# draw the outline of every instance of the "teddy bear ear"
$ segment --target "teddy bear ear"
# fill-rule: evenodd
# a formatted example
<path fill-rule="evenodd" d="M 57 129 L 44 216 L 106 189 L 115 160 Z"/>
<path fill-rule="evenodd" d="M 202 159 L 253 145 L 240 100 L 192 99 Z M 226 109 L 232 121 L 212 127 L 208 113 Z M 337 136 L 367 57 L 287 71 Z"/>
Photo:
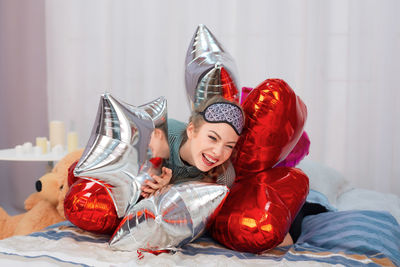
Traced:
<path fill-rule="evenodd" d="M 64 208 L 64 203 L 65 197 L 67 193 L 69 190 L 69 179 L 66 177 L 61 183 L 59 188 L 58 203 L 56 207 L 57 210 L 60 215 L 65 219 Z"/>
<path fill-rule="evenodd" d="M 57 212 L 58 212 L 63 219 L 67 219 L 65 217 L 64 208 L 64 204 L 65 194 L 61 194 L 59 197 L 59 201 L 56 207 Z"/>

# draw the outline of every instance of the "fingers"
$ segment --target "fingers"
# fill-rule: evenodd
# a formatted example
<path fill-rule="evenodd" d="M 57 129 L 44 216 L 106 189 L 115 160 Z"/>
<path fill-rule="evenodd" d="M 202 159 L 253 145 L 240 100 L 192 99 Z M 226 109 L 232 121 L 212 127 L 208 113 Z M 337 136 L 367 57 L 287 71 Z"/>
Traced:
<path fill-rule="evenodd" d="M 141 187 L 141 196 L 145 197 L 143 198 L 148 198 L 148 197 L 161 194 L 169 190 L 169 188 L 173 185 L 171 184 L 164 186 L 157 190 L 155 190 L 150 187 L 145 185 Z"/>
<path fill-rule="evenodd" d="M 151 194 L 163 187 L 165 185 L 162 178 L 158 177 L 152 177 L 157 181 L 155 182 L 148 180 L 145 181 L 145 186 L 144 184 L 141 188 L 142 192 L 146 193 Z M 158 181 L 160 182 L 157 182 Z"/>
<path fill-rule="evenodd" d="M 155 191 L 156 193 L 156 190 L 146 185 L 145 185 L 141 187 L 141 196 L 145 197 L 143 198 L 147 198 L 150 197 Z"/>
<path fill-rule="evenodd" d="M 162 170 L 162 176 L 171 176 L 172 178 L 172 170 L 166 167 L 163 167 Z"/>
<path fill-rule="evenodd" d="M 154 184 L 162 184 L 164 183 L 163 178 L 154 174 L 151 175 L 151 176 L 155 181 L 156 183 L 153 182 L 149 180 L 146 181 L 146 185 L 148 181 Z"/>
<path fill-rule="evenodd" d="M 154 190 L 146 186 L 142 186 L 141 189 L 141 196 L 143 196 L 145 198 L 149 197 L 151 192 L 154 191 Z"/>
<path fill-rule="evenodd" d="M 146 193 L 151 193 L 156 190 L 146 185 L 143 185 L 141 188 L 142 191 Z"/>
<path fill-rule="evenodd" d="M 172 170 L 168 168 L 164 167 L 162 169 L 162 175 L 161 175 L 163 180 L 163 184 L 165 185 L 169 184 L 172 177 Z"/>
<path fill-rule="evenodd" d="M 155 180 L 156 183 L 151 182 L 155 185 L 158 186 L 157 188 L 158 189 L 166 185 L 170 182 L 172 175 L 172 173 L 167 171 L 160 176 L 154 175 L 154 174 L 150 176 Z M 149 183 L 146 180 L 146 184 L 147 184 L 153 188 L 157 189 L 155 187 L 151 185 L 149 180 Z"/>
<path fill-rule="evenodd" d="M 154 195 L 156 195 L 163 189 L 157 190 L 155 190 L 149 187 L 145 186 L 144 186 L 140 189 L 142 189 L 141 195 L 142 197 L 147 198 Z"/>
<path fill-rule="evenodd" d="M 162 172 L 160 176 L 153 174 L 151 174 L 151 178 L 152 177 L 154 181 L 148 180 L 146 180 L 144 185 L 141 188 L 142 192 L 141 193 L 142 196 L 146 198 L 151 196 L 153 195 L 161 189 L 161 190 L 166 187 L 169 183 L 172 177 L 172 170 L 168 168 L 164 167 L 161 169 Z"/>
<path fill-rule="evenodd" d="M 142 197 L 147 198 L 151 195 L 150 194 L 142 191 L 141 194 Z"/>
<path fill-rule="evenodd" d="M 145 182 L 147 186 L 155 190 L 159 189 L 164 186 L 163 181 L 160 177 L 156 176 L 157 177 L 152 177 L 155 181 L 155 182 L 150 180 L 146 180 Z"/>

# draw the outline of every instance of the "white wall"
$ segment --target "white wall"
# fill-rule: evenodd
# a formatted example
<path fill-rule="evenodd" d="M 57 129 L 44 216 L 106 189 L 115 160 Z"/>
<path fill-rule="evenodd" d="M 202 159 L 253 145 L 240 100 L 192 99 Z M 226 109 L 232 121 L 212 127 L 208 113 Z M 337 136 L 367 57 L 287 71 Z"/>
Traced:
<path fill-rule="evenodd" d="M 28 141 L 34 143 L 36 136 L 48 136 L 47 113 L 46 68 L 45 48 L 44 5 L 44 0 L 33 1 L 15 0 L 0 0 L 0 131 L 0 149 L 9 148 Z M 0 161 L 0 206 L 5 207 L 8 211 L 12 212 L 23 207 L 23 200 L 31 193 L 35 191 L 35 182 L 45 171 L 45 163 Z"/>

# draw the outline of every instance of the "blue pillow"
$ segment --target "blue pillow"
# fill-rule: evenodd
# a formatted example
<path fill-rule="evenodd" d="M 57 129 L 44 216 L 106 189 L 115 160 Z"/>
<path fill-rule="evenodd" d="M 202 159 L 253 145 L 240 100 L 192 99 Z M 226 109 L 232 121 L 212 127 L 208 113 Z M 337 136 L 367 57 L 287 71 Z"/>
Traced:
<path fill-rule="evenodd" d="M 337 211 L 337 209 L 330 204 L 328 198 L 323 194 L 322 193 L 312 189 L 310 189 L 306 201 L 310 203 L 315 203 L 323 206 L 329 211 Z"/>
<path fill-rule="evenodd" d="M 348 211 L 327 212 L 305 217 L 302 224 L 302 232 L 297 242 L 298 244 L 302 243 L 306 243 L 313 246 L 323 248 L 333 252 L 343 252 L 347 254 L 360 254 L 368 256 L 374 256 L 380 253 L 391 259 L 396 266 L 400 266 L 400 227 L 395 218 L 386 211 L 352 210 Z"/>

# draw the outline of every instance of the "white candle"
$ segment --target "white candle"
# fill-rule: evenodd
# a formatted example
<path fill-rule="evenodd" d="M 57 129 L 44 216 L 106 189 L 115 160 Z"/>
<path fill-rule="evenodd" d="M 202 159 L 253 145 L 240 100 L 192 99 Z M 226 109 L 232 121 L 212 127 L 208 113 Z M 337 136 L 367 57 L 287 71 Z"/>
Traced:
<path fill-rule="evenodd" d="M 63 122 L 61 121 L 51 121 L 49 127 L 50 132 L 49 133 L 50 142 L 51 148 L 52 148 L 57 145 L 61 145 L 64 149 L 65 145 L 65 127 Z"/>
<path fill-rule="evenodd" d="M 77 132 L 69 132 L 67 136 L 67 141 L 68 153 L 77 150 L 78 146 L 78 136 Z"/>
<path fill-rule="evenodd" d="M 41 148 L 41 152 L 42 154 L 46 154 L 47 152 L 47 138 L 45 137 L 36 137 L 36 146 L 40 148 Z"/>
<path fill-rule="evenodd" d="M 42 153 L 42 148 L 37 146 L 35 146 L 34 145 L 33 150 L 34 155 L 41 155 Z"/>
<path fill-rule="evenodd" d="M 28 142 L 26 142 L 22 145 L 22 149 L 24 154 L 28 154 L 32 153 L 33 149 L 32 151 L 33 148 L 32 143 Z"/>
<path fill-rule="evenodd" d="M 55 145 L 52 149 L 52 153 L 54 153 L 56 155 L 62 155 L 62 154 L 64 150 L 63 146 L 59 144 Z"/>

